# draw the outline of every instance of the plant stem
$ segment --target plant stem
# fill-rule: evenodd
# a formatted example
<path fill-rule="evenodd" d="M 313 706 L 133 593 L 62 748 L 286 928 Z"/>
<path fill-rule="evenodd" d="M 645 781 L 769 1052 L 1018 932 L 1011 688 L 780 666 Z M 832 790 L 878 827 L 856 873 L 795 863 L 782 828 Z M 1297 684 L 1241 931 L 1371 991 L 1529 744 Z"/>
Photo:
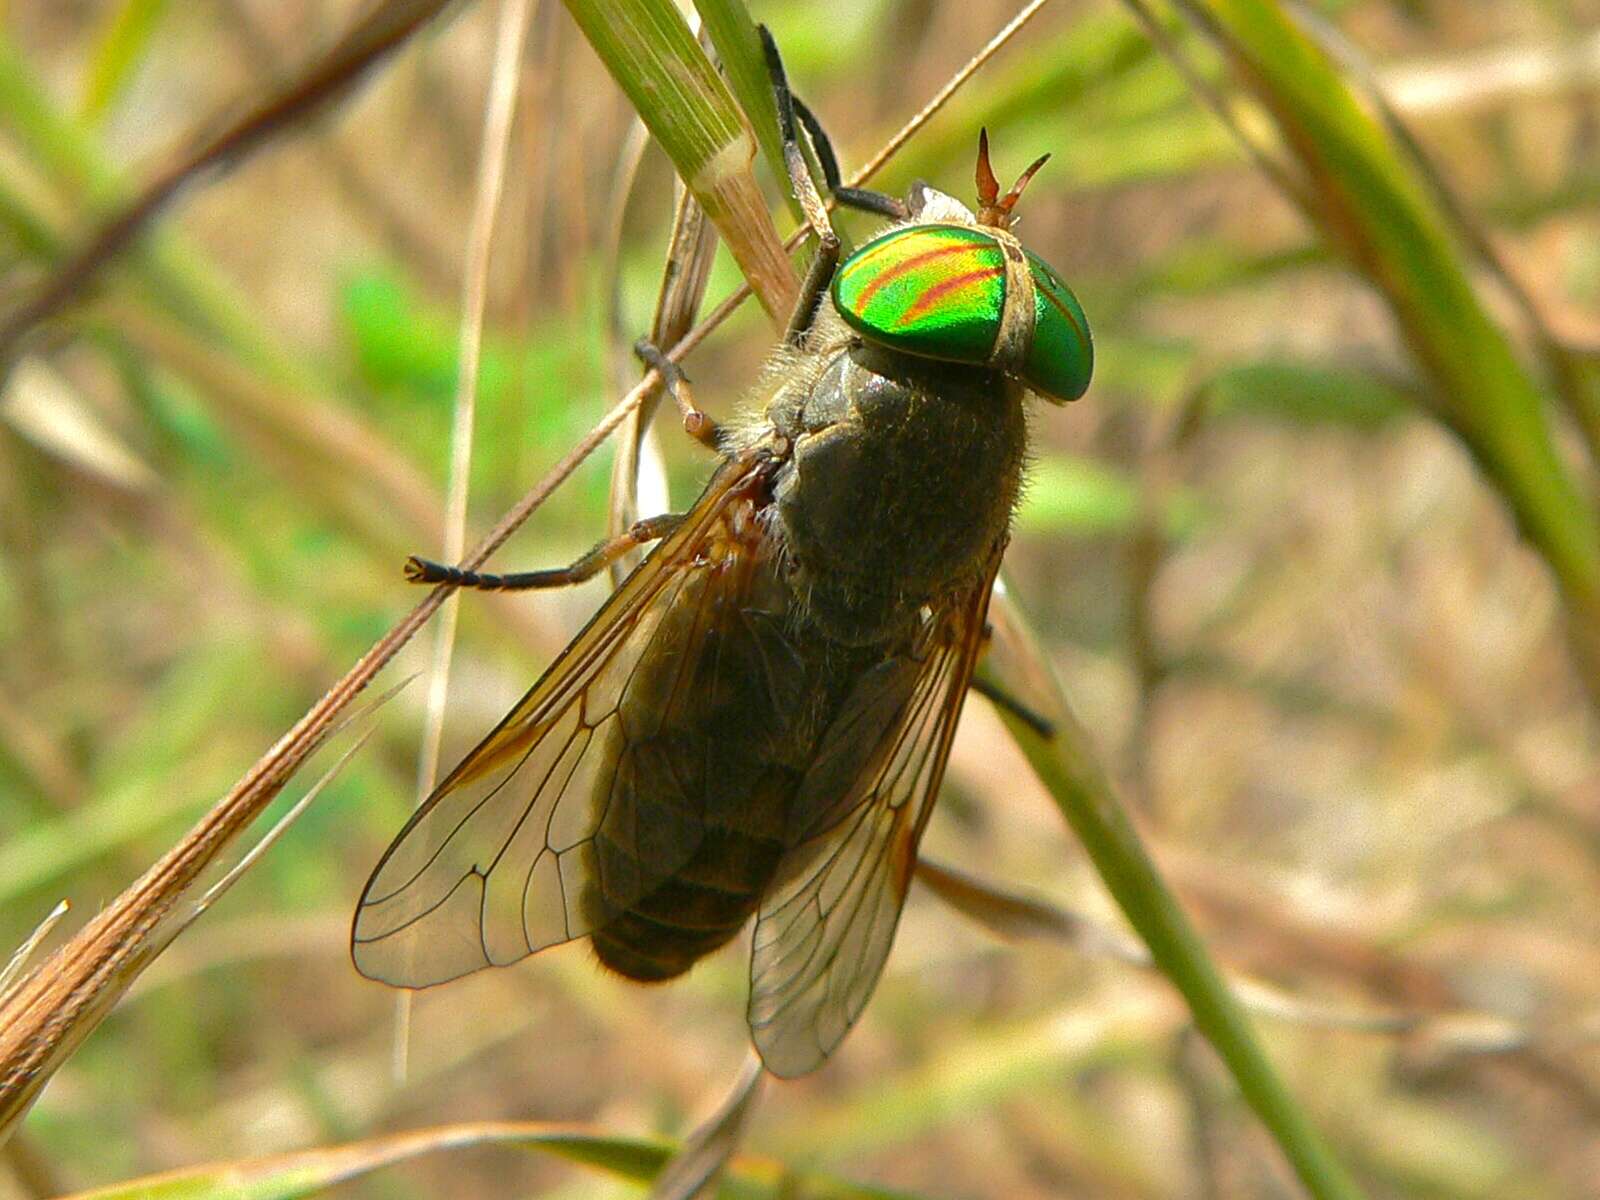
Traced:
<path fill-rule="evenodd" d="M 1036 709 L 1053 727 L 1048 737 L 1018 713 L 999 705 L 995 709 L 1089 855 L 1102 880 L 1163 973 L 1184 996 L 1198 1028 L 1218 1052 L 1247 1100 L 1284 1152 L 1309 1192 L 1319 1200 L 1358 1200 L 1362 1193 L 1332 1154 L 1275 1071 L 1258 1042 L 1246 1012 L 1229 989 L 1194 928 L 1163 881 L 1100 764 L 1091 737 L 1074 716 L 1045 653 L 999 587 L 989 614 L 995 630 L 993 651 L 983 673 L 1000 669 L 1004 688 Z"/>

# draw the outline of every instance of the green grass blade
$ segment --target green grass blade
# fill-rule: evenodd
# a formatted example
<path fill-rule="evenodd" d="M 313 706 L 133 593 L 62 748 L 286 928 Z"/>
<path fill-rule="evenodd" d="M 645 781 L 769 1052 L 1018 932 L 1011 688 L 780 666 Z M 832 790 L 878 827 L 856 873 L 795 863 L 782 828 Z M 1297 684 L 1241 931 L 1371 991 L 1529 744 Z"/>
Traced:
<path fill-rule="evenodd" d="M 1546 558 L 1564 593 L 1583 671 L 1600 696 L 1600 516 L 1574 480 L 1556 447 L 1543 394 L 1474 289 L 1448 213 L 1392 132 L 1364 103 L 1326 51 L 1292 19 L 1279 0 L 1184 0 L 1182 5 L 1216 38 L 1246 84 L 1269 112 L 1306 178 L 1314 219 L 1323 233 L 1383 295 L 1414 355 L 1430 378 L 1434 410 L 1466 443 L 1512 510 L 1525 536 Z"/>
<path fill-rule="evenodd" d="M 751 170 L 757 146 L 729 89 L 696 40 L 680 12 L 667 0 L 567 0 L 567 7 L 584 34 L 711 219 L 764 308 L 775 321 L 786 321 L 797 292 L 797 283 Z"/>
<path fill-rule="evenodd" d="M 284 1200 L 320 1194 L 346 1182 L 423 1155 L 494 1145 L 536 1150 L 633 1182 L 648 1183 L 661 1171 L 676 1148 L 669 1143 L 534 1122 L 488 1122 L 435 1127 L 402 1134 L 258 1159 L 208 1164 L 77 1193 L 67 1200 Z M 719 1194 L 737 1200 L 768 1200 L 800 1194 L 820 1200 L 916 1200 L 907 1194 L 866 1187 L 819 1175 L 793 1176 L 772 1160 L 740 1155 L 731 1163 Z"/>
<path fill-rule="evenodd" d="M 126 87 L 149 47 L 169 0 L 125 0 L 105 22 L 105 31 L 95 47 L 84 86 L 80 109 L 81 117 L 92 121 L 100 119 Z"/>
<path fill-rule="evenodd" d="M 695 7 L 715 48 L 730 86 L 754 130 L 763 155 L 775 178 L 785 181 L 786 175 L 776 103 L 756 27 L 742 0 L 696 0 Z M 797 201 L 791 207 L 797 220 L 801 215 Z"/>
<path fill-rule="evenodd" d="M 1246 1012 L 1234 997 L 1201 940 L 1162 879 L 1099 763 L 1091 737 L 1075 719 L 1042 649 L 998 588 L 990 616 L 995 632 L 990 654 L 980 669 L 1053 726 L 1048 737 L 1020 714 L 998 706 L 996 710 L 1088 853 L 1106 887 L 1149 950 L 1158 968 L 1183 995 L 1197 1026 L 1218 1052 L 1242 1093 L 1282 1149 L 1312 1196 L 1320 1200 L 1355 1200 L 1362 1194 L 1340 1165 L 1276 1073 L 1257 1040 Z"/>

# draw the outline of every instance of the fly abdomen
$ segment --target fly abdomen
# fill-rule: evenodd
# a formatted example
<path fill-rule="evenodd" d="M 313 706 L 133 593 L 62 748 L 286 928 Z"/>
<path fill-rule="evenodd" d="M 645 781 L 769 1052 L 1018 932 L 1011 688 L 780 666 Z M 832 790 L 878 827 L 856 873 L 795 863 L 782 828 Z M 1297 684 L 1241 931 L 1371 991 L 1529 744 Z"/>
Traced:
<path fill-rule="evenodd" d="M 735 605 L 721 606 L 712 575 L 693 578 L 665 618 L 630 678 L 607 734 L 606 760 L 613 768 L 596 780 L 598 813 L 586 924 L 601 963 L 632 979 L 659 980 L 674 977 L 735 936 L 758 906 L 794 836 L 791 810 L 816 753 L 821 731 L 871 656 L 795 638 L 791 626 L 793 597 L 772 558 L 747 566 L 756 574 Z"/>
<path fill-rule="evenodd" d="M 705 735 L 668 733 L 622 752 L 606 817 L 596 835 L 598 899 L 609 915 L 597 925 L 591 941 L 603 965 L 635 981 L 658 981 L 675 977 L 735 936 L 759 903 L 784 851 L 784 816 L 799 784 L 799 773 L 772 763 L 729 761 L 730 755 Z"/>

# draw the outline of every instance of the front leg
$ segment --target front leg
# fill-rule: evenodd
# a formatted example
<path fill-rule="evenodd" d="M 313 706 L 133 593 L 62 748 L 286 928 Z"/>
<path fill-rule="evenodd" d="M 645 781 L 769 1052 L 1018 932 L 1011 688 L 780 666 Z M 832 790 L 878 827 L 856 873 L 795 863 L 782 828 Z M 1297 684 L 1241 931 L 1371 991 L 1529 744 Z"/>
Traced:
<path fill-rule="evenodd" d="M 807 167 L 799 142 L 794 100 L 777 46 L 769 30 L 763 25 L 758 27 L 777 105 L 785 164 L 793 192 L 818 243 L 815 255 L 808 269 L 786 332 L 786 341 L 797 346 L 813 323 L 822 298 L 832 280 L 840 256 L 841 242 L 833 228 L 825 205 Z"/>
<path fill-rule="evenodd" d="M 816 116 L 800 97 L 791 95 L 795 114 L 808 132 L 826 183 L 837 205 L 899 221 L 906 220 L 912 215 L 908 204 L 902 199 L 874 190 L 848 186 L 843 183 L 837 157 L 830 138 Z"/>

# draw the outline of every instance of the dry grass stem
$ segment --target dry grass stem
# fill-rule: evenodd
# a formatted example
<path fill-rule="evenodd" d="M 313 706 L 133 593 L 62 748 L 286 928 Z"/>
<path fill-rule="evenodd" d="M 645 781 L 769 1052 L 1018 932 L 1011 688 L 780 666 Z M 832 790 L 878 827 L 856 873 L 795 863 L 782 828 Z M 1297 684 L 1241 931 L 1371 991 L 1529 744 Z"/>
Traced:
<path fill-rule="evenodd" d="M 129 989 L 142 972 L 212 899 L 243 873 L 231 872 L 186 913 L 181 909 L 199 878 L 287 782 L 296 767 L 349 722 L 338 719 L 348 700 L 334 708 L 325 700 L 276 748 L 166 856 L 34 970 L 0 997 L 0 1143 L 10 1137 L 50 1076 Z M 352 756 L 347 753 L 312 791 L 315 795 Z"/>
<path fill-rule="evenodd" d="M 457 374 L 453 405 L 442 558 L 446 563 L 457 560 L 464 551 L 473 438 L 492 245 L 503 192 L 525 42 L 533 0 L 502 0 L 483 120 L 477 184 L 464 255 Z M 433 789 L 438 773 L 451 664 L 459 612 L 459 598 L 453 595 L 444 603 L 436 629 L 427 679 L 424 728 L 418 754 L 416 790 L 419 805 Z M 412 994 L 403 991 L 397 996 L 393 1074 L 398 1081 L 406 1078 Z"/>
<path fill-rule="evenodd" d="M 0 973 L 0 998 L 19 979 L 33 956 L 54 929 L 70 910 L 70 902 L 63 898 L 46 916 L 14 952 Z"/>

